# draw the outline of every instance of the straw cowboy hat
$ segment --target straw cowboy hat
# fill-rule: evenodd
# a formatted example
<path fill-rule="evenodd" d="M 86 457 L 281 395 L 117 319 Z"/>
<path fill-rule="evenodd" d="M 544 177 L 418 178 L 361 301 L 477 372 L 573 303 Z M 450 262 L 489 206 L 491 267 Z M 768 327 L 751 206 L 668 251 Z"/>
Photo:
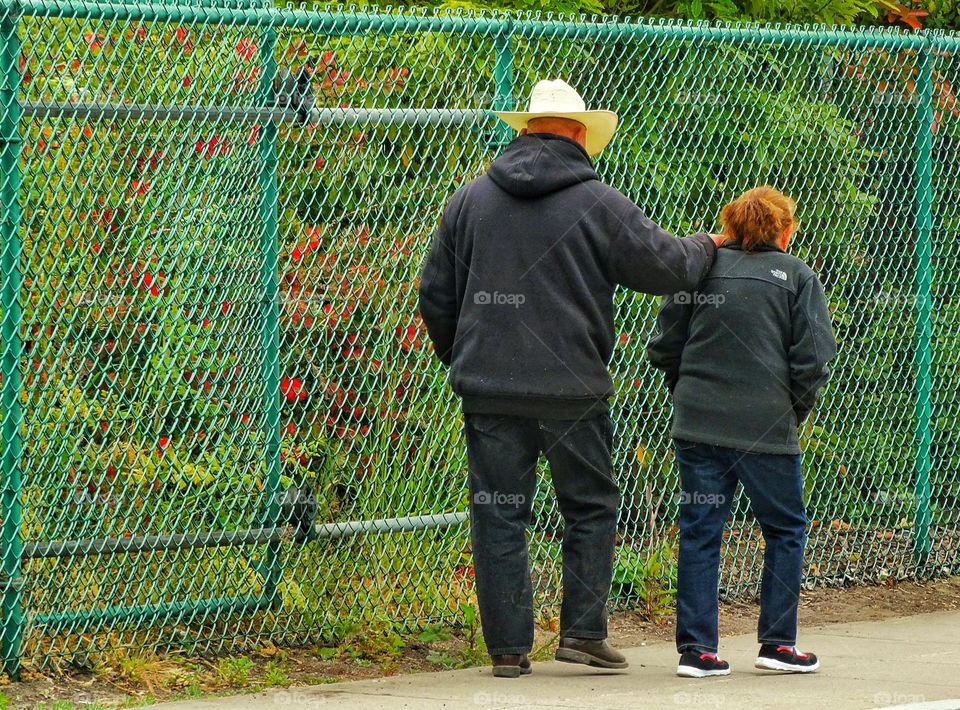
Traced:
<path fill-rule="evenodd" d="M 615 112 L 604 110 L 586 110 L 585 103 L 579 94 L 564 81 L 559 80 L 542 80 L 535 85 L 531 93 L 528 110 L 511 112 L 505 111 L 497 111 L 493 112 L 497 117 L 518 131 L 527 127 L 527 122 L 534 118 L 547 117 L 568 118 L 582 123 L 586 128 L 586 149 L 589 155 L 597 155 L 609 143 L 617 127 L 618 118 Z"/>

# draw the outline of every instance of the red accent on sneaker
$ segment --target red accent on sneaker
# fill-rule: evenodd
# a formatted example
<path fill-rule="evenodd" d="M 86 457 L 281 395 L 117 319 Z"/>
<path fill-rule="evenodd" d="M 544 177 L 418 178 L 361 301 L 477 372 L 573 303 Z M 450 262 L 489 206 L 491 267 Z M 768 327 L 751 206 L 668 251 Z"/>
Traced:
<path fill-rule="evenodd" d="M 809 656 L 807 654 L 799 651 L 796 647 L 778 646 L 777 649 L 778 652 L 785 652 L 793 654 L 798 658 L 802 660 L 806 660 Z"/>
<path fill-rule="evenodd" d="M 703 653 L 698 657 L 702 660 L 709 659 L 716 662 L 722 662 L 717 655 L 708 653 Z"/>

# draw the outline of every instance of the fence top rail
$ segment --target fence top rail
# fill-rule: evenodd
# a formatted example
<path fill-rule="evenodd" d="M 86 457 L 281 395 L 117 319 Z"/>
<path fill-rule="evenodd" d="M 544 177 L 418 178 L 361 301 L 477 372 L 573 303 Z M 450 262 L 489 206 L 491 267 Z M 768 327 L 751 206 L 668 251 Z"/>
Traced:
<path fill-rule="evenodd" d="M 560 15 L 537 12 L 504 13 L 422 8 L 365 12 L 353 6 L 319 10 L 292 5 L 276 7 L 249 0 L 198 0 L 176 3 L 148 0 L 140 2 L 100 2 L 96 0 L 0 0 L 0 18 L 6 19 L 18 16 L 157 21 L 283 28 L 335 35 L 441 32 L 488 36 L 509 35 L 523 38 L 620 40 L 667 39 L 697 41 L 715 41 L 792 46 L 838 45 L 848 47 L 920 48 L 933 43 L 945 46 L 960 46 L 960 37 L 937 31 L 906 32 L 895 28 L 858 27 L 841 29 L 820 25 L 686 22 L 659 18 L 632 18 Z"/>

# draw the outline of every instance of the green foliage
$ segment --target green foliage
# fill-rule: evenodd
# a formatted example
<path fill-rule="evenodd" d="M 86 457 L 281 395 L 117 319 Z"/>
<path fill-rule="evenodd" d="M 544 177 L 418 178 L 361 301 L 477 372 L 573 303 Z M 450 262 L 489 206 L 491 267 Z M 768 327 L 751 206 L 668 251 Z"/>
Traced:
<path fill-rule="evenodd" d="M 270 687 L 287 686 L 291 682 L 287 671 L 281 663 L 277 661 L 270 661 L 265 667 L 263 675 L 263 683 Z"/>
<path fill-rule="evenodd" d="M 938 29 L 955 31 L 960 29 L 960 2 L 956 0 L 929 0 L 912 3 L 915 7 L 926 11 L 930 14 L 923 20 L 923 27 L 930 29 Z"/>
<path fill-rule="evenodd" d="M 437 625 L 429 625 L 420 632 L 417 637 L 420 642 L 425 643 L 434 643 L 438 641 L 449 640 L 452 636 L 445 626 Z"/>
<path fill-rule="evenodd" d="M 679 16 L 694 19 L 705 19 L 725 21 L 749 21 L 836 24 L 850 24 L 875 19 L 881 10 L 893 6 L 892 2 L 869 0 L 743 0 L 683 0 L 675 4 L 674 12 Z"/>
<path fill-rule="evenodd" d="M 231 687 L 239 688 L 246 687 L 249 682 L 251 672 L 254 668 L 253 662 L 246 656 L 235 656 L 221 659 L 217 666 L 218 673 L 225 684 Z"/>
<path fill-rule="evenodd" d="M 651 549 L 639 550 L 632 547 L 620 547 L 617 551 L 616 563 L 613 578 L 613 595 L 639 600 L 641 606 L 641 610 L 647 620 L 660 622 L 671 613 L 676 594 L 677 571 L 676 560 L 676 544 L 665 538 Z"/>

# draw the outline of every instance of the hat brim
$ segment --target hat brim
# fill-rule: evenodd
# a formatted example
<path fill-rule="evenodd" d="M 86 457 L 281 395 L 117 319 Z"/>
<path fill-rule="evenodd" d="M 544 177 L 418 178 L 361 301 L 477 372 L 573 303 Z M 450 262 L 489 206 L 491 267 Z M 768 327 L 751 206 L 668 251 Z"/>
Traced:
<path fill-rule="evenodd" d="M 510 112 L 494 111 L 493 113 L 502 121 L 518 131 L 526 128 L 529 121 L 535 118 L 547 117 L 568 118 L 582 123 L 586 128 L 586 149 L 589 155 L 593 156 L 601 152 L 611 140 L 616 130 L 618 123 L 618 117 L 615 112 L 603 110 L 594 110 L 579 112 Z"/>

